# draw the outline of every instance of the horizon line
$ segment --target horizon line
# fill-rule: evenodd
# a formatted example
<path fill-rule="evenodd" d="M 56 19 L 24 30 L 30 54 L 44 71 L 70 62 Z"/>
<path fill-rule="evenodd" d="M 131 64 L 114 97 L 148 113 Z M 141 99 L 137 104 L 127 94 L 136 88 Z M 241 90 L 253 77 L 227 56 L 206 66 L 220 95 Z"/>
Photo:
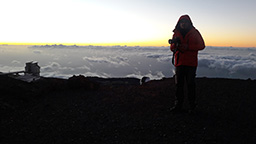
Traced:
<path fill-rule="evenodd" d="M 72 46 L 76 45 L 77 46 L 126 46 L 131 47 L 135 46 L 148 47 L 167 47 L 171 46 L 169 44 L 163 45 L 143 45 L 143 44 L 141 45 L 137 43 L 132 44 L 130 43 L 125 44 L 127 43 L 18 43 L 20 42 L 16 43 L 17 42 L 12 43 L 8 43 L 0 42 L 0 45 L 57 45 Z M 256 48 L 256 46 L 229 46 L 225 45 L 227 46 L 215 45 L 217 46 L 211 45 L 206 45 L 206 47 L 227 47 L 244 48 Z M 130 44 L 132 45 L 129 45 Z"/>

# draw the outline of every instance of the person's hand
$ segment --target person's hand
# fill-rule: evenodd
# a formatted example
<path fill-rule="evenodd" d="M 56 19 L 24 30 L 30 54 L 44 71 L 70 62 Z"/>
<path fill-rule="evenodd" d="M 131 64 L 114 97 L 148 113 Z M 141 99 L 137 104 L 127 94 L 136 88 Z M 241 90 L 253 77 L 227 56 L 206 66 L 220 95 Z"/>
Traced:
<path fill-rule="evenodd" d="M 181 44 L 178 49 L 179 51 L 184 52 L 188 50 L 188 45 L 186 44 Z"/>

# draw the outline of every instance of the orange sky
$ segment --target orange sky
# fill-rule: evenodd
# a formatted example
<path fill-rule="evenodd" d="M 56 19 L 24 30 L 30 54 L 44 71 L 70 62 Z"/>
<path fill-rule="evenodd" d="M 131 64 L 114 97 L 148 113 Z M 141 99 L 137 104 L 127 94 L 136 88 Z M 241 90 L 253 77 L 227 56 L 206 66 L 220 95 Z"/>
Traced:
<path fill-rule="evenodd" d="M 0 38 L 0 44 L 56 44 L 99 45 L 125 45 L 132 46 L 136 45 L 145 46 L 168 46 L 167 40 L 171 38 L 173 29 L 175 26 L 179 17 L 184 14 L 189 14 L 195 27 L 199 30 L 203 37 L 207 46 L 222 46 L 245 47 L 256 47 L 256 42 L 255 38 L 256 32 L 256 21 L 255 17 L 256 9 L 254 8 L 256 1 L 254 0 L 238 1 L 240 0 L 228 1 L 219 0 L 211 1 L 199 0 L 191 1 L 187 0 L 181 1 L 157 0 L 148 1 L 146 0 L 134 0 L 124 1 L 108 0 L 104 1 L 96 0 L 41 0 L 37 1 L 31 0 L 14 0 L 12 1 L 0 1 L 1 8 L 0 10 L 1 20 L 0 29 L 1 33 Z"/>

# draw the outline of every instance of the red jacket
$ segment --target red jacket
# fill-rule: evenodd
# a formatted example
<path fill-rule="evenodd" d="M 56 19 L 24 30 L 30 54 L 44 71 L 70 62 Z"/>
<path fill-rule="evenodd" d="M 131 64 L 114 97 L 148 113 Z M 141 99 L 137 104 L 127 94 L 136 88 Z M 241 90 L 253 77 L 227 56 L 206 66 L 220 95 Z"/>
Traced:
<path fill-rule="evenodd" d="M 175 37 L 179 37 L 181 42 L 181 46 L 183 44 L 187 44 L 188 48 L 187 50 L 180 52 L 182 51 L 176 51 L 175 56 L 175 66 L 182 66 L 180 65 L 187 66 L 197 66 L 198 64 L 198 52 L 199 50 L 203 50 L 205 47 L 204 41 L 199 31 L 192 26 L 192 27 L 187 34 L 183 37 L 179 30 L 175 29 L 174 31 L 173 38 Z M 177 48 L 178 47 L 174 44 L 170 44 L 172 45 L 170 47 L 171 51 L 175 51 Z M 178 22 L 183 18 L 186 18 L 191 21 L 189 17 L 186 15 L 180 18 Z M 192 22 L 191 23 L 192 25 Z"/>

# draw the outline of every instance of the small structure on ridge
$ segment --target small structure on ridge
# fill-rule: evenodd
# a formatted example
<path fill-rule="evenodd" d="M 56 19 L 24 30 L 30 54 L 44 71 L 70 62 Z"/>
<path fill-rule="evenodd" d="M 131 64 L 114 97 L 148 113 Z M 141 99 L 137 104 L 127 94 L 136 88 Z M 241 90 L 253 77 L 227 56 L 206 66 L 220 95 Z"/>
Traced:
<path fill-rule="evenodd" d="M 40 65 L 39 67 L 38 62 L 32 62 L 34 61 L 30 62 L 27 62 L 25 68 L 25 73 L 24 71 L 25 75 L 40 76 Z"/>

